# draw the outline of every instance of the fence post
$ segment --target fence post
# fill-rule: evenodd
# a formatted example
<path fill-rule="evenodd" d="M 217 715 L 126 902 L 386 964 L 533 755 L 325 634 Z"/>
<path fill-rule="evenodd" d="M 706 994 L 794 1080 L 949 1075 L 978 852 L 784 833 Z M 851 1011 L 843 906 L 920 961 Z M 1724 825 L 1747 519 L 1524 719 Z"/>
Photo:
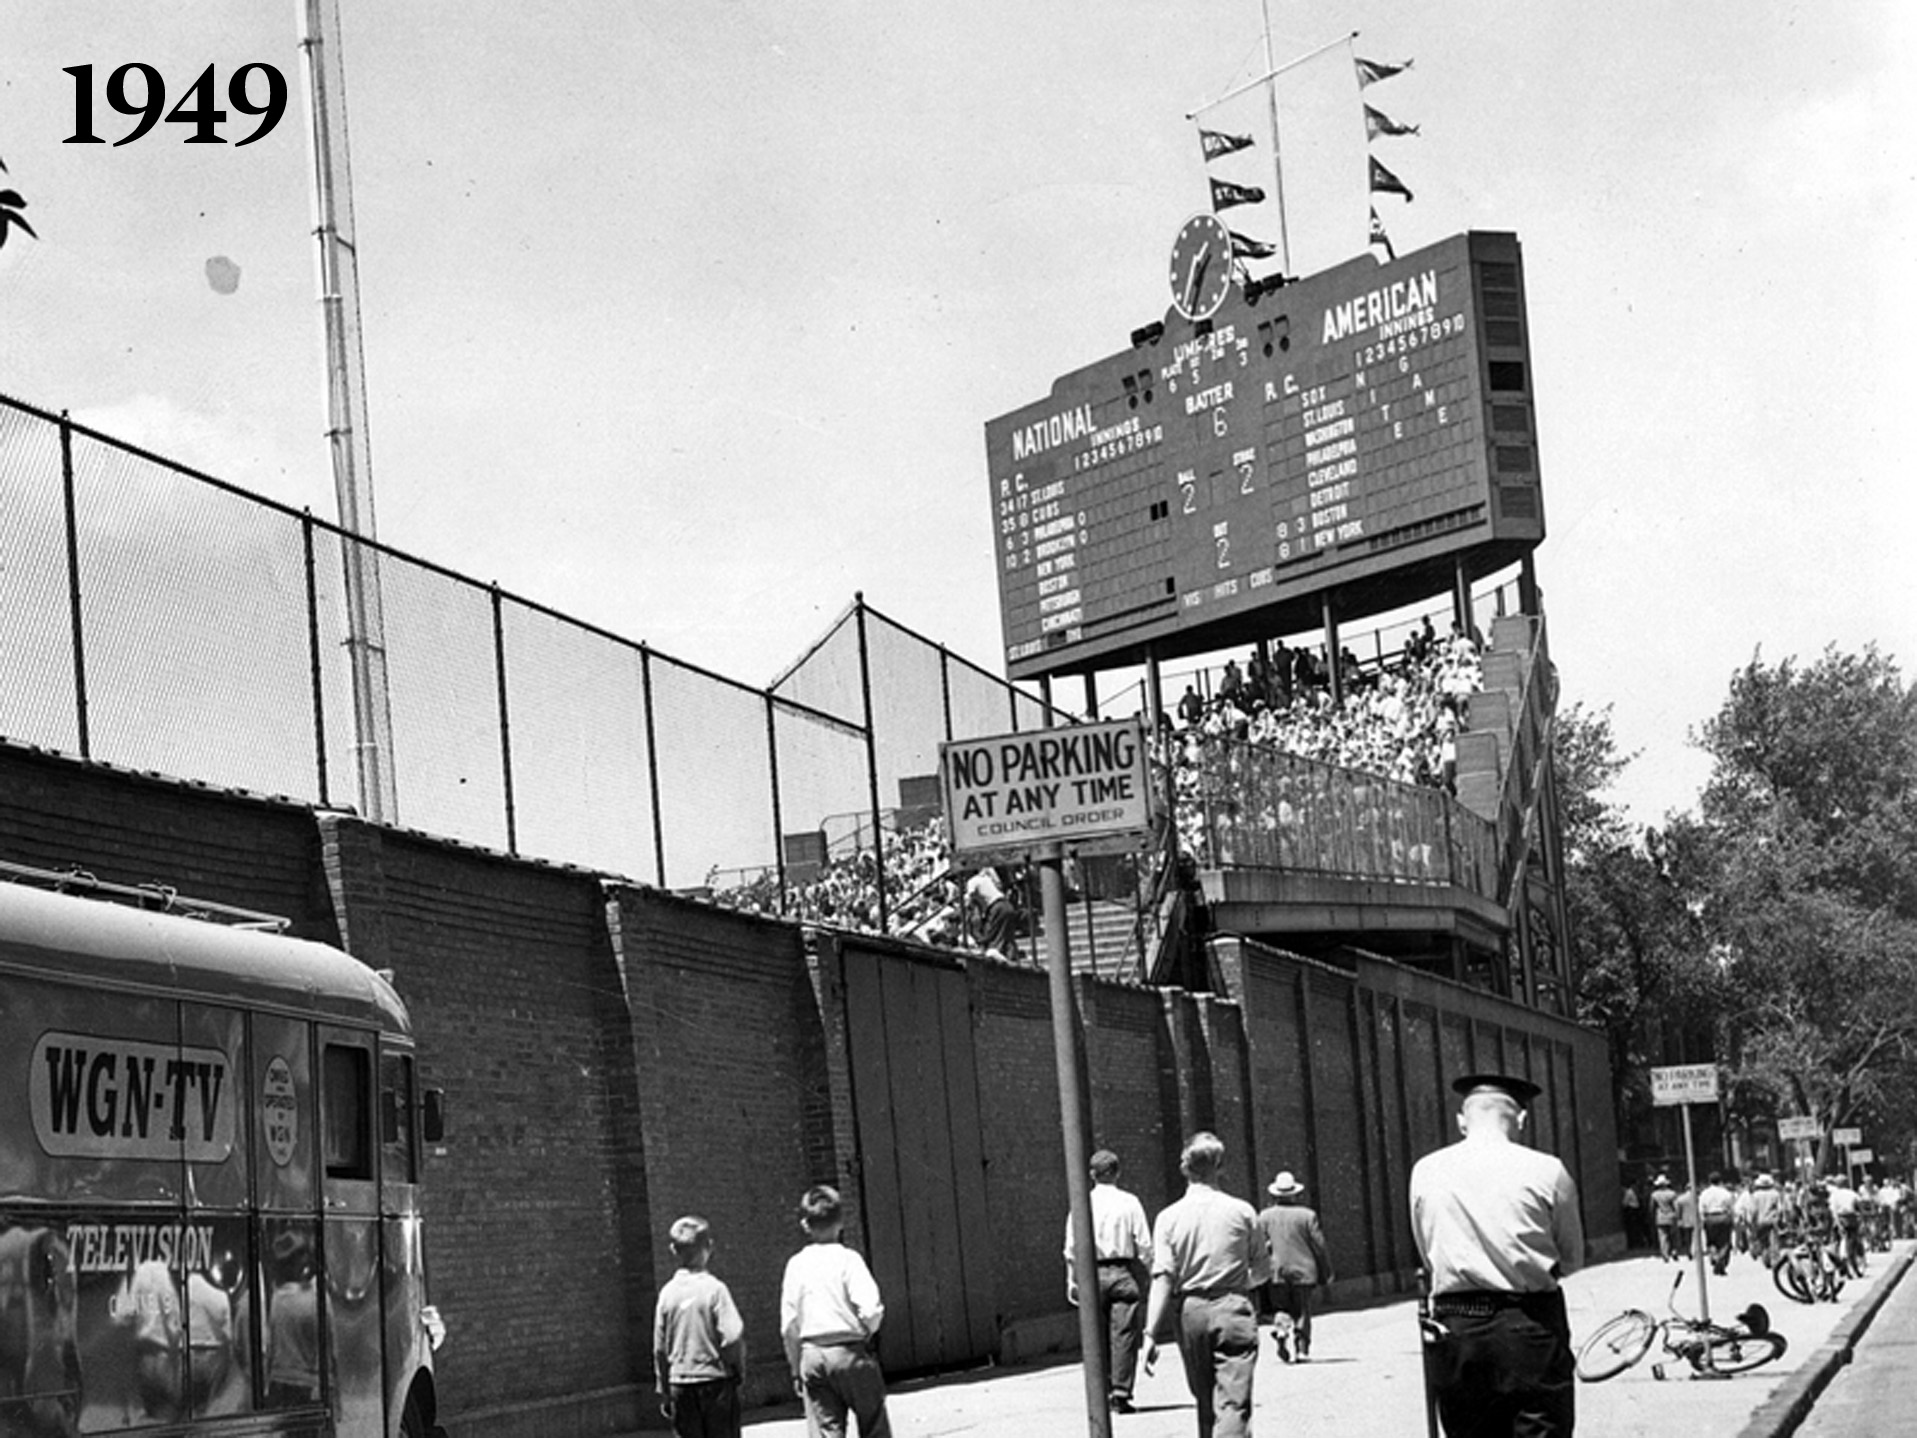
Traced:
<path fill-rule="evenodd" d="M 787 880 L 783 846 L 783 833 L 776 731 L 776 703 L 770 690 L 765 692 L 766 710 L 766 723 L 769 763 L 772 823 L 779 899 L 779 912 L 783 916 L 787 910 Z"/>
<path fill-rule="evenodd" d="M 955 736 L 953 730 L 951 696 L 949 652 L 942 643 L 938 648 L 940 665 L 944 737 L 949 743 Z"/>
<path fill-rule="evenodd" d="M 70 626 L 74 676 L 77 740 L 82 759 L 90 759 L 90 727 L 84 643 L 84 632 L 78 550 L 76 501 L 70 414 L 63 410 L 59 422 L 70 615 Z"/>
<path fill-rule="evenodd" d="M 498 584 L 494 582 L 490 587 L 490 592 L 494 637 L 496 679 L 507 847 L 509 855 L 517 856 L 516 819 L 503 619 L 503 600 Z"/>
<path fill-rule="evenodd" d="M 302 511 L 301 524 L 305 591 L 306 595 L 309 659 L 313 707 L 317 786 L 319 803 L 322 808 L 330 807 L 325 730 L 322 655 L 319 627 L 313 517 L 309 506 Z"/>
<path fill-rule="evenodd" d="M 655 852 L 656 884 L 663 889 L 667 886 L 662 808 L 659 789 L 659 773 L 651 669 L 651 652 L 643 642 L 640 647 L 642 687 L 642 703 L 645 731 L 649 790 Z"/>
<path fill-rule="evenodd" d="M 868 770 L 869 793 L 873 825 L 873 849 L 878 911 L 878 926 L 881 933 L 890 933 L 888 898 L 886 892 L 880 794 L 865 605 L 861 591 L 854 594 Z"/>

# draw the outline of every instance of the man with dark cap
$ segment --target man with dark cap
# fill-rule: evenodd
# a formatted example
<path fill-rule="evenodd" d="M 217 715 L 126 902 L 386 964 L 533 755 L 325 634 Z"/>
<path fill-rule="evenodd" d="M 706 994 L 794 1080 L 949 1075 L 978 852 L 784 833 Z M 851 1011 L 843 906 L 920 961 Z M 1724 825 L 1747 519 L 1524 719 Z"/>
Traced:
<path fill-rule="evenodd" d="M 1412 1168 L 1409 1200 L 1417 1244 L 1429 1280 L 1435 1341 L 1426 1344 L 1426 1378 L 1448 1438 L 1491 1438 L 1495 1435 L 1570 1435 L 1574 1424 L 1574 1358 L 1559 1280 L 1583 1265 L 1584 1239 L 1575 1186 L 1560 1159 L 1517 1142 L 1539 1088 L 1526 1080 L 1498 1074 L 1472 1074 L 1453 1082 L 1462 1099 L 1458 1121 L 1461 1141 L 1426 1155 Z"/>

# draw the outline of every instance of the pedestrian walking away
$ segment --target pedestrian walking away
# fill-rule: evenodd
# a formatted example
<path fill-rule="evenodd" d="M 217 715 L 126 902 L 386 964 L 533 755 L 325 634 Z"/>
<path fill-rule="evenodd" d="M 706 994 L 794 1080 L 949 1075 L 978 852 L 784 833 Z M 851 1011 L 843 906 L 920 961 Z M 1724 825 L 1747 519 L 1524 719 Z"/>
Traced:
<path fill-rule="evenodd" d="M 1703 1231 L 1703 1239 L 1714 1273 L 1720 1276 L 1727 1274 L 1731 1255 L 1736 1195 L 1724 1184 L 1721 1172 L 1711 1170 L 1705 1187 L 1697 1196 L 1697 1211 Z"/>
<path fill-rule="evenodd" d="M 856 1416 L 860 1438 L 889 1438 L 884 1379 L 872 1346 L 885 1313 L 880 1292 L 862 1256 L 842 1244 L 843 1214 L 840 1194 L 828 1185 L 809 1188 L 801 1200 L 799 1218 L 809 1243 L 788 1260 L 782 1284 L 781 1324 L 785 1353 L 796 1391 L 805 1403 L 810 1431 L 818 1438 L 846 1438 L 848 1415 Z"/>
<path fill-rule="evenodd" d="M 1574 1358 L 1560 1280 L 1583 1266 L 1584 1242 L 1575 1187 L 1561 1160 L 1518 1142 L 1538 1087 L 1527 1080 L 1500 1074 L 1473 1074 L 1458 1079 L 1460 1141 L 1420 1158 L 1411 1171 L 1409 1199 L 1416 1242 L 1429 1282 L 1432 1325 L 1425 1348 L 1425 1379 L 1448 1438 L 1549 1438 L 1574 1432 Z"/>
<path fill-rule="evenodd" d="M 675 1220 L 668 1232 L 669 1246 L 679 1268 L 661 1289 L 656 1302 L 653 1343 L 656 1388 L 662 1413 L 671 1421 L 676 1438 L 739 1438 L 741 1423 L 739 1389 L 745 1366 L 744 1327 L 727 1285 L 707 1270 L 715 1244 L 707 1221 L 693 1214 Z"/>
<path fill-rule="evenodd" d="M 1313 1293 L 1334 1280 L 1330 1256 L 1318 1212 L 1304 1202 L 1305 1188 L 1290 1171 L 1280 1171 L 1266 1190 L 1277 1201 L 1259 1212 L 1258 1222 L 1266 1248 L 1269 1278 L 1263 1286 L 1261 1310 L 1271 1323 L 1271 1332 L 1280 1358 L 1287 1362 L 1307 1362 L 1311 1353 Z"/>
<path fill-rule="evenodd" d="M 1153 1256 L 1145 1351 L 1146 1371 L 1152 1369 L 1165 1323 L 1173 1324 L 1188 1384 L 1197 1404 L 1197 1438 L 1242 1438 L 1250 1433 L 1253 1382 L 1258 1354 L 1257 1320 L 1249 1290 L 1267 1262 L 1256 1215 L 1250 1204 L 1217 1188 L 1224 1157 L 1224 1144 L 1211 1132 L 1197 1132 L 1187 1140 L 1180 1160 L 1188 1191 L 1159 1214 L 1152 1234 Z"/>
<path fill-rule="evenodd" d="M 1119 1187 L 1120 1160 L 1114 1152 L 1103 1148 L 1092 1154 L 1089 1165 L 1094 1184 L 1090 1196 L 1101 1327 L 1107 1338 L 1109 1365 L 1109 1403 L 1115 1412 L 1130 1412 L 1144 1322 L 1152 1249 L 1151 1235 L 1142 1204 L 1136 1196 Z M 1074 1268 L 1074 1225 L 1067 1213 L 1064 1244 L 1068 1300 L 1075 1306 L 1080 1300 Z"/>

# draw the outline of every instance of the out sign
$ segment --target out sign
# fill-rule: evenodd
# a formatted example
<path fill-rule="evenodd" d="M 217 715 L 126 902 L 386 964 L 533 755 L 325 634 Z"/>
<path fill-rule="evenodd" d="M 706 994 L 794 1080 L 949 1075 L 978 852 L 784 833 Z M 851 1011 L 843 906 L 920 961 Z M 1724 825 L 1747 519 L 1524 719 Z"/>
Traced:
<path fill-rule="evenodd" d="M 1671 1106 L 1695 1103 L 1709 1103 L 1718 1101 L 1718 1070 L 1714 1063 L 1651 1068 L 1652 1102 L 1656 1106 Z"/>

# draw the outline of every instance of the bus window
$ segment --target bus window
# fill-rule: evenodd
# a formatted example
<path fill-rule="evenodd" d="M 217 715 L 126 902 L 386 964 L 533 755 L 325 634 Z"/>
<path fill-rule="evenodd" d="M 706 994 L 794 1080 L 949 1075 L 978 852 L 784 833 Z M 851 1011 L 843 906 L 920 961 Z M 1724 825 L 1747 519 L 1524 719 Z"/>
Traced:
<path fill-rule="evenodd" d="M 322 1114 L 325 1174 L 328 1179 L 371 1180 L 374 1176 L 371 1136 L 372 1090 L 369 1053 L 362 1047 L 330 1043 L 324 1046 Z"/>
<path fill-rule="evenodd" d="M 411 1184 L 416 1182 L 417 1152 L 414 1140 L 414 1092 L 413 1061 L 411 1055 L 383 1048 L 380 1057 L 381 1081 L 382 1179 L 385 1184 Z"/>
<path fill-rule="evenodd" d="M 255 1013 L 251 1021 L 251 1067 L 254 1114 L 257 1199 L 261 1209 L 311 1211 L 315 1205 L 315 1107 L 311 1069 L 311 1026 L 305 1020 Z"/>

